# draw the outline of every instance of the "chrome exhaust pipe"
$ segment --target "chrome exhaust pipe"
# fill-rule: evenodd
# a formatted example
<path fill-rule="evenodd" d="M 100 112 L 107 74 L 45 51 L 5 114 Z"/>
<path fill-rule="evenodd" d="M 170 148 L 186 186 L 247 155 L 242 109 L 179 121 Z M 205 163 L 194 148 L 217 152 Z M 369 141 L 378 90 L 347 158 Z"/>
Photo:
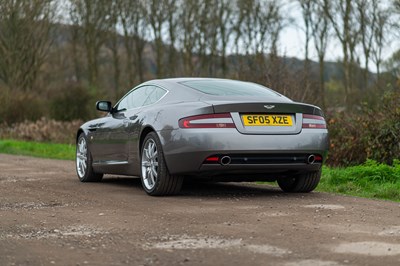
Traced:
<path fill-rule="evenodd" d="M 220 160 L 220 164 L 223 165 L 228 165 L 231 163 L 231 159 L 230 156 L 223 156 Z"/>
<path fill-rule="evenodd" d="M 315 161 L 315 155 L 311 154 L 313 155 L 309 155 L 307 159 L 307 163 L 309 164 L 313 164 Z"/>

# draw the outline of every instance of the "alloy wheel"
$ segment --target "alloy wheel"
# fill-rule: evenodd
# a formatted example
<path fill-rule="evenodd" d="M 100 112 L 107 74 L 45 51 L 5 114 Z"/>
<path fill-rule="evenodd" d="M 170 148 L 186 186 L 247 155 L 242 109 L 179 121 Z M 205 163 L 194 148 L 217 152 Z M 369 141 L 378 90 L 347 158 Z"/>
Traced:
<path fill-rule="evenodd" d="M 146 189 L 151 190 L 153 189 L 156 183 L 158 176 L 158 152 L 156 142 L 151 138 L 145 142 L 144 147 L 142 154 L 142 158 L 141 162 L 142 168 L 142 173 L 143 183 L 146 188 Z"/>
<path fill-rule="evenodd" d="M 85 138 L 80 138 L 77 144 L 76 158 L 76 162 L 77 172 L 79 177 L 82 178 L 85 176 L 87 169 L 88 164 L 87 149 L 87 144 Z"/>

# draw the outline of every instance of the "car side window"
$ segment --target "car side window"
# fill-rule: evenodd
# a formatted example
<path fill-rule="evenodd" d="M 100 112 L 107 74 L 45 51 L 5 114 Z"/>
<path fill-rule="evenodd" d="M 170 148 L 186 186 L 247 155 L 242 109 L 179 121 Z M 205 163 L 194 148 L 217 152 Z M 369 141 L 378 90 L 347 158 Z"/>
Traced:
<path fill-rule="evenodd" d="M 154 86 L 142 86 L 132 91 L 128 94 L 119 102 L 118 107 L 117 109 L 120 110 L 136 108 L 143 106 L 146 101 L 150 95 L 151 95 L 155 88 Z"/>
<path fill-rule="evenodd" d="M 154 86 L 153 85 L 154 90 L 152 92 L 146 100 L 144 104 L 145 105 L 149 105 L 154 103 L 161 99 L 167 92 L 167 91 L 161 88 Z"/>

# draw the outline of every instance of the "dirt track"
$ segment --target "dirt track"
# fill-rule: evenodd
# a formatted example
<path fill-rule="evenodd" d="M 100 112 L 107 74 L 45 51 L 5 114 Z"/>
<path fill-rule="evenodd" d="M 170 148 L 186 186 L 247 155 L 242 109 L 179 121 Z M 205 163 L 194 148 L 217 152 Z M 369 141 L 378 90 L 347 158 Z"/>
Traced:
<path fill-rule="evenodd" d="M 319 193 L 291 195 L 269 186 L 244 184 L 208 184 L 186 185 L 180 196 L 159 198 L 147 196 L 141 188 L 140 179 L 106 176 L 102 183 L 92 184 L 80 183 L 75 174 L 74 163 L 70 161 L 47 160 L 0 154 L 0 265 L 247 265 L 400 265 L 400 203 L 370 200 Z"/>

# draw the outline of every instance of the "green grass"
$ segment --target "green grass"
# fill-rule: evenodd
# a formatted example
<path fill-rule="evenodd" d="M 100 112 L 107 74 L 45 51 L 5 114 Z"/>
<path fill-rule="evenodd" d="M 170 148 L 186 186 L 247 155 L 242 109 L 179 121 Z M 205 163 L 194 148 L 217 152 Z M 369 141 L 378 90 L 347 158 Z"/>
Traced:
<path fill-rule="evenodd" d="M 335 168 L 323 167 L 321 182 L 316 190 L 318 191 L 356 196 L 368 198 L 385 199 L 385 200 L 400 201 L 400 160 L 394 160 L 393 166 L 378 163 L 374 161 L 368 161 L 362 165 L 343 168 Z M 11 140 L 0 140 L 0 153 L 23 155 L 45 158 L 74 160 L 75 156 L 75 146 L 66 144 L 43 143 Z"/>
<path fill-rule="evenodd" d="M 400 201 L 400 160 L 395 160 L 392 166 L 381 164 L 371 160 L 361 165 L 344 168 L 332 168 L 324 167 L 323 169 L 321 181 L 316 191 L 319 191 L 357 196 L 361 197 L 382 199 L 396 201 Z"/>
<path fill-rule="evenodd" d="M 9 140 L 0 140 L 0 153 L 12 154 L 17 155 L 24 155 L 36 157 L 57 159 L 74 160 L 75 158 L 75 146 L 73 145 L 65 144 L 45 143 L 25 141 Z"/>

